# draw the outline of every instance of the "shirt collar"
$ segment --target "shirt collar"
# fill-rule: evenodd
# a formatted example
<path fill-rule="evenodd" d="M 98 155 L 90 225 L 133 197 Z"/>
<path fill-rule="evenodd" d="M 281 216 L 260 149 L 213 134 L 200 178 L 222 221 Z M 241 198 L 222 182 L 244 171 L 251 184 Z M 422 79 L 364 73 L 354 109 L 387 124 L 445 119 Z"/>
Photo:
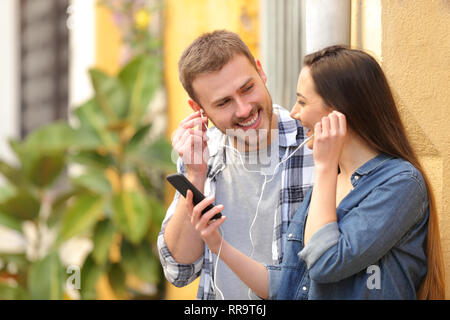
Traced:
<path fill-rule="evenodd" d="M 355 171 L 355 174 L 362 176 L 363 175 L 367 175 L 370 173 L 386 161 L 392 158 L 392 156 L 386 154 L 380 153 L 375 157 L 368 161 L 360 167 Z"/>

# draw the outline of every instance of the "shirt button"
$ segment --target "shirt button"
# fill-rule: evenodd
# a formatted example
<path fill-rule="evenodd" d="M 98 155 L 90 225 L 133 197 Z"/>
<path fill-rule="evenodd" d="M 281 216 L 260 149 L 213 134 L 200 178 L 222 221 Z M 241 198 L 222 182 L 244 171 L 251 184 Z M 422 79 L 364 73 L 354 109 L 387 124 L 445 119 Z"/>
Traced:
<path fill-rule="evenodd" d="M 359 176 L 355 176 L 354 179 L 357 180 L 359 179 Z"/>
<path fill-rule="evenodd" d="M 302 290 L 305 291 L 307 291 L 307 287 L 305 286 L 303 286 Z"/>
<path fill-rule="evenodd" d="M 292 238 L 293 236 L 293 234 L 291 232 L 288 236 L 288 238 Z"/>

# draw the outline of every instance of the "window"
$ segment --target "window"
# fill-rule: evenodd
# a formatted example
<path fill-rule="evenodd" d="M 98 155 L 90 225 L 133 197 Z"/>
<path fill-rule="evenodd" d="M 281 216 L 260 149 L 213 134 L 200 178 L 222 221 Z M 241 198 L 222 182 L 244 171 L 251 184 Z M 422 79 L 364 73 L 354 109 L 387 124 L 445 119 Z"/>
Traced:
<path fill-rule="evenodd" d="M 66 13 L 70 0 L 20 0 L 20 68 L 21 72 L 20 83 L 21 96 L 20 127 L 21 136 L 24 137 L 34 129 L 57 119 L 66 119 L 68 108 L 68 49 L 69 45 L 68 30 L 66 24 L 67 17 Z"/>

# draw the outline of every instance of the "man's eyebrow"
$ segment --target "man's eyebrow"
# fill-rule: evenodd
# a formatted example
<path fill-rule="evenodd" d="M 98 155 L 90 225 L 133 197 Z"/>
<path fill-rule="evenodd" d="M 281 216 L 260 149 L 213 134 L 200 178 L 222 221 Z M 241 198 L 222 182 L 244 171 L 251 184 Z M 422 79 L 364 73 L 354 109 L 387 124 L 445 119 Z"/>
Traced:
<path fill-rule="evenodd" d="M 306 99 L 306 97 L 305 97 L 301 94 L 297 92 L 297 94 L 296 92 L 297 97 L 303 97 L 301 98 Z"/>
<path fill-rule="evenodd" d="M 239 88 L 242 89 L 248 85 L 248 83 L 252 81 L 253 79 L 254 78 L 250 78 Z"/>
<path fill-rule="evenodd" d="M 229 96 L 225 96 L 227 97 L 223 97 L 216 100 L 211 104 L 214 105 L 215 105 L 220 103 L 229 98 Z M 250 78 L 248 79 L 247 79 L 243 85 L 239 87 L 239 91 L 240 90 L 247 86 L 253 79 L 254 78 Z"/>
<path fill-rule="evenodd" d="M 219 104 L 229 98 L 228 96 L 226 97 L 220 98 L 214 101 L 212 104 L 213 105 Z"/>

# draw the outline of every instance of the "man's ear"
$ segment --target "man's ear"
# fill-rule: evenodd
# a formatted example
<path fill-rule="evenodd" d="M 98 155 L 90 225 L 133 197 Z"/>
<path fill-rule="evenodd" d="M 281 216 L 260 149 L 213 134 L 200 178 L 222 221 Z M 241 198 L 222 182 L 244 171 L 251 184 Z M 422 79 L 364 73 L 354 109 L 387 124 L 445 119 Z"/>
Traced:
<path fill-rule="evenodd" d="M 191 99 L 189 99 L 188 102 L 190 106 L 193 110 L 195 112 L 199 111 L 201 108 L 196 102 Z"/>
<path fill-rule="evenodd" d="M 266 85 L 267 79 L 267 77 L 264 71 L 263 70 L 262 65 L 260 61 L 260 60 L 255 59 L 257 67 L 257 70 L 261 78 Z"/>

